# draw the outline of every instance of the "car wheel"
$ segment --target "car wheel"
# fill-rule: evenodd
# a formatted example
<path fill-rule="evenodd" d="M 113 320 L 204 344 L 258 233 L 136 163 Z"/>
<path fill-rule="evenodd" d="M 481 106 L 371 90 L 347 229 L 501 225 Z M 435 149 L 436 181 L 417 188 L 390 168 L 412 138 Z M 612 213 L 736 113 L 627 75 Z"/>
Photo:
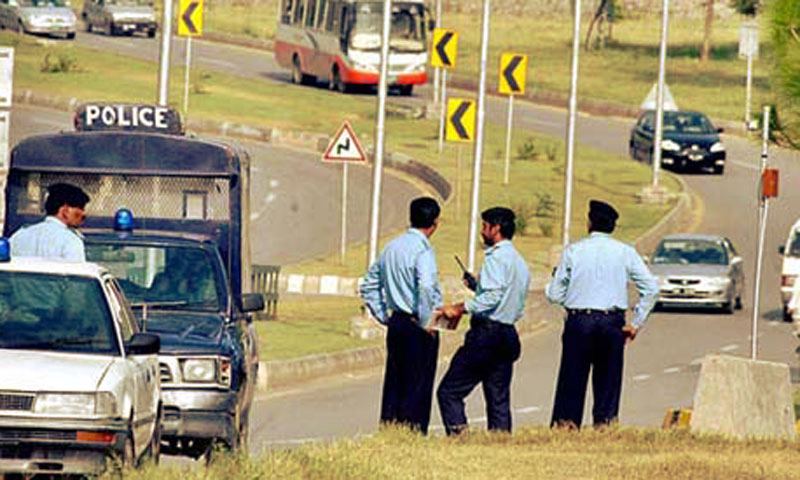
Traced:
<path fill-rule="evenodd" d="M 66 34 L 66 39 L 71 40 L 75 39 L 76 34 L 75 32 L 71 32 Z"/>
<path fill-rule="evenodd" d="M 734 313 L 735 305 L 735 300 L 732 295 L 722 306 L 722 309 L 724 313 L 729 315 Z"/>
<path fill-rule="evenodd" d="M 154 38 L 156 34 L 156 30 L 154 27 L 153 29 L 149 29 L 147 32 L 147 37 L 150 38 Z"/>
<path fill-rule="evenodd" d="M 210 466 L 211 465 L 224 455 L 231 453 L 231 446 L 224 441 L 220 439 L 215 439 L 208 443 L 208 448 L 203 456 L 206 466 Z"/>
<path fill-rule="evenodd" d="M 638 159 L 636 155 L 636 150 L 633 143 L 629 143 L 629 154 L 632 159 L 636 161 L 638 161 Z"/>
<path fill-rule="evenodd" d="M 161 409 L 160 409 L 156 418 L 155 429 L 149 443 L 145 454 L 148 459 L 152 461 L 153 464 L 157 465 L 160 461 L 161 447 L 162 417 Z"/>
<path fill-rule="evenodd" d="M 116 33 L 116 28 L 113 23 L 114 22 L 108 22 L 105 29 L 105 34 L 109 36 L 114 36 Z"/>
<path fill-rule="evenodd" d="M 715 165 L 713 168 L 713 173 L 717 175 L 722 175 L 724 172 L 724 165 L 718 166 L 720 165 Z"/>
<path fill-rule="evenodd" d="M 735 302 L 735 309 L 738 310 L 742 310 L 743 308 L 743 303 L 741 297 L 741 295 L 738 295 Z"/>
<path fill-rule="evenodd" d="M 789 323 L 793 322 L 793 319 L 791 314 L 787 306 L 783 306 L 783 313 L 782 318 L 783 316 L 783 321 Z"/>

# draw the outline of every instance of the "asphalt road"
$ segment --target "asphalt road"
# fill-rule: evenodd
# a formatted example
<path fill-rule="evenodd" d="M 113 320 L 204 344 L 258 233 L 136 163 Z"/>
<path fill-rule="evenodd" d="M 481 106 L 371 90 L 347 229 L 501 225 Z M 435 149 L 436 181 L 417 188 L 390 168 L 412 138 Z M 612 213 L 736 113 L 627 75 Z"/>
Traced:
<path fill-rule="evenodd" d="M 339 251 L 340 229 L 341 166 L 321 163 L 318 156 L 308 152 L 253 142 L 242 142 L 252 157 L 251 230 L 254 263 L 283 265 Z M 348 206 L 348 238 L 350 242 L 365 241 L 368 235 L 369 213 L 371 190 L 371 169 L 354 165 L 349 171 Z M 12 112 L 11 131 L 11 145 L 15 144 L 25 136 L 71 129 L 71 114 L 29 106 L 16 106 Z M 381 228 L 384 233 L 404 227 L 407 223 L 407 206 L 409 201 L 420 193 L 416 187 L 387 173 L 383 183 L 387 197 L 398 201 L 382 202 Z M 135 214 L 137 206 L 130 206 Z"/>
<path fill-rule="evenodd" d="M 750 347 L 750 324 L 756 237 L 756 185 L 760 147 L 742 139 L 726 136 L 729 162 L 725 176 L 683 175 L 687 182 L 705 201 L 705 210 L 699 231 L 726 235 L 732 240 L 744 258 L 748 285 L 744 310 L 728 315 L 712 312 L 660 312 L 653 315 L 646 329 L 630 347 L 627 356 L 621 418 L 623 424 L 660 425 L 666 408 L 691 405 L 701 357 L 717 352 L 748 356 Z M 254 448 L 291 445 L 323 439 L 373 433 L 377 427 L 381 379 L 381 371 L 377 370 L 357 375 L 345 375 L 296 389 L 275 392 L 258 399 L 251 421 Z M 781 197 L 772 203 L 767 234 L 762 307 L 758 323 L 759 358 L 796 364 L 795 349 L 797 342 L 791 334 L 792 326 L 781 322 L 779 293 L 780 259 L 776 248 L 784 240 L 790 226 L 800 215 L 799 154 L 773 150 L 773 163 L 781 169 Z M 516 424 L 547 424 L 550 418 L 554 383 L 560 351 L 560 312 L 555 308 L 542 314 L 553 321 L 551 327 L 526 341 L 523 356 L 516 366 L 512 400 Z M 241 48 L 197 42 L 198 61 L 206 67 L 269 80 L 287 81 L 289 74 L 276 69 L 269 53 Z M 580 144 L 626 156 L 628 134 L 632 121 L 580 116 L 577 127 L 577 139 Z M 516 125 L 559 136 L 564 136 L 564 111 L 520 102 L 516 106 Z M 144 39 L 111 39 L 97 35 L 79 34 L 77 41 L 142 58 L 156 59 L 155 42 Z M 491 97 L 486 108 L 489 121 L 504 122 L 505 103 L 500 99 Z M 474 392 L 468 405 L 471 422 L 482 425 L 482 397 Z M 424 101 L 427 94 L 423 88 L 411 101 Z M 433 416 L 434 433 L 440 423 L 436 410 Z"/>

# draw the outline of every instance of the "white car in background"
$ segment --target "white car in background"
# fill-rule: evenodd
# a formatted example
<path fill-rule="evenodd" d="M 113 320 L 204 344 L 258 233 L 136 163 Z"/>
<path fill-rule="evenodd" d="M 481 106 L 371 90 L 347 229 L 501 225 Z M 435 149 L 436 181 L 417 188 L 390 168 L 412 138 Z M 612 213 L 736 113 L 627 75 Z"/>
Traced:
<path fill-rule="evenodd" d="M 796 286 L 797 279 L 800 274 L 800 218 L 791 228 L 788 236 L 784 244 L 779 247 L 779 252 L 783 257 L 781 272 L 781 297 L 783 308 L 783 319 L 788 322 L 792 321 L 792 312 L 789 311 L 789 304 Z"/>
<path fill-rule="evenodd" d="M 0 474 L 20 474 L 25 477 L 41 474 L 95 474 L 103 471 L 114 457 L 123 465 L 134 465 L 147 456 L 157 458 L 160 452 L 160 390 L 157 356 L 160 346 L 157 335 L 140 333 L 129 306 L 116 281 L 106 270 L 91 263 L 68 263 L 28 258 L 7 260 L 8 242 L 4 238 L 0 242 L 0 419 Z"/>
<path fill-rule="evenodd" d="M 0 24 L 5 28 L 24 33 L 44 34 L 52 36 L 61 35 L 68 39 L 75 39 L 77 17 L 71 9 L 67 0 L 0 0 Z"/>

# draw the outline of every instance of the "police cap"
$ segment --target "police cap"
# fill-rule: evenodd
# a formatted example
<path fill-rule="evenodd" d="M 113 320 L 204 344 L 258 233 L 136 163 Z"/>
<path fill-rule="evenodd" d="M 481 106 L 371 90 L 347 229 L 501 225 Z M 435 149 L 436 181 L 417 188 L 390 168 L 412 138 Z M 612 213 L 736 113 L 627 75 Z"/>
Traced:
<path fill-rule="evenodd" d="M 63 205 L 81 208 L 85 208 L 86 204 L 90 201 L 90 197 L 79 187 L 66 183 L 56 183 L 48 187 L 48 196 L 45 205 L 45 210 L 50 214 L 54 213 Z"/>
<path fill-rule="evenodd" d="M 609 222 L 616 222 L 619 216 L 617 211 L 609 204 L 599 200 L 590 200 L 589 207 L 589 219 L 593 221 L 597 220 Z"/>

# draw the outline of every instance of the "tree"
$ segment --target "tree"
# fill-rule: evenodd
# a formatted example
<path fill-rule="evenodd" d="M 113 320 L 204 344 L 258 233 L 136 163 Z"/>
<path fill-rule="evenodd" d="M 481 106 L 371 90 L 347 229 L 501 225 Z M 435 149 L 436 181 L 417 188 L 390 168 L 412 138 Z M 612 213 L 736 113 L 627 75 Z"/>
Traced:
<path fill-rule="evenodd" d="M 714 16 L 714 0 L 706 0 L 706 7 L 704 27 L 704 36 L 700 59 L 703 64 L 709 61 L 711 49 L 711 40 Z"/>
<path fill-rule="evenodd" d="M 777 106 L 781 114 L 781 127 L 784 135 L 797 142 L 800 137 L 800 3 L 796 0 L 772 0 L 768 5 L 770 35 L 774 52 L 773 78 L 775 82 L 778 98 Z"/>
<path fill-rule="evenodd" d="M 590 23 L 588 28 L 584 48 L 589 51 L 592 47 L 592 37 L 595 27 L 597 27 L 597 37 L 595 41 L 597 45 L 604 46 L 611 38 L 615 7 L 614 0 L 601 0 Z M 606 25 L 608 30 L 603 30 Z"/>

